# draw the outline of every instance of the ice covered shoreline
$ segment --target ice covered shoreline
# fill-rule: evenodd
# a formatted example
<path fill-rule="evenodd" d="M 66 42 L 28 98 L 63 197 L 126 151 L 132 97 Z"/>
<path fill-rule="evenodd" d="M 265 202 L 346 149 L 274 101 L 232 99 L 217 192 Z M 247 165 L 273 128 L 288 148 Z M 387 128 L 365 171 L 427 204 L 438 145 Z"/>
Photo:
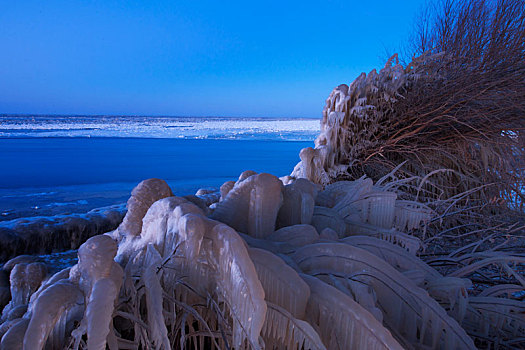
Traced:
<path fill-rule="evenodd" d="M 29 217 L 0 222 L 0 264 L 20 254 L 48 254 L 77 248 L 90 237 L 113 230 L 120 224 L 126 212 L 125 202 L 123 204 L 93 209 L 86 213 L 82 213 L 63 215 Z"/>

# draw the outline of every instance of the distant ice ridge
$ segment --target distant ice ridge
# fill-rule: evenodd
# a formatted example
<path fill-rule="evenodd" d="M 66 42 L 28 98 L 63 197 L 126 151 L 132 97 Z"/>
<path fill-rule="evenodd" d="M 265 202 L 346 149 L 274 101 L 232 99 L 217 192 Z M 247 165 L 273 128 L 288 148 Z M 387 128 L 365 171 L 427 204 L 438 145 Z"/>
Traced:
<path fill-rule="evenodd" d="M 318 119 L 292 118 L 281 118 L 277 119 L 263 118 L 239 118 L 155 117 L 83 116 L 5 116 L 0 116 L 0 138 L 33 137 L 135 137 L 139 138 L 224 139 L 278 139 L 288 141 L 306 141 L 313 140 L 319 132 L 320 123 Z"/>

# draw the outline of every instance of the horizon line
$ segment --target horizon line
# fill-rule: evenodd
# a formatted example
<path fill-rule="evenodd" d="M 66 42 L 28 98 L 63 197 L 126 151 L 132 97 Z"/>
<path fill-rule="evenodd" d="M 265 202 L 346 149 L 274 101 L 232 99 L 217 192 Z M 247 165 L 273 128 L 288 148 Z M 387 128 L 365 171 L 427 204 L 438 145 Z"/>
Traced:
<path fill-rule="evenodd" d="M 60 114 L 54 113 L 50 114 L 42 113 L 0 113 L 0 117 L 141 117 L 164 118 L 234 118 L 239 119 L 243 118 L 258 119 L 321 119 L 322 116 L 318 117 L 294 116 L 282 116 L 278 117 L 268 116 L 266 117 L 262 116 L 218 116 L 202 115 L 198 116 L 186 115 L 152 115 L 130 114 Z"/>

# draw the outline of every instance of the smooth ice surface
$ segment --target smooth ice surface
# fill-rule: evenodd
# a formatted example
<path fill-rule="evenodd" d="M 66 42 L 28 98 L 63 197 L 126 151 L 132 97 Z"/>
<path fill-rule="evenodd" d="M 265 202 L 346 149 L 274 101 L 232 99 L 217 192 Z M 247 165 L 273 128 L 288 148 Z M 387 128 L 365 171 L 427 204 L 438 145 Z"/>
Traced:
<path fill-rule="evenodd" d="M 248 168 L 258 172 L 265 171 L 279 175 L 284 175 L 290 172 L 295 162 L 299 160 L 298 151 L 309 142 L 222 140 L 133 139 L 105 138 L 88 139 L 78 138 L 45 138 L 4 139 L 0 138 L 0 188 L 10 188 L 62 186 L 101 183 L 136 182 L 133 186 L 145 178 L 159 178 L 167 180 L 190 180 L 216 178 L 226 178 L 235 180 L 244 169 Z M 34 193 L 54 192 L 45 189 Z M 201 186 L 210 186 L 205 182 L 201 182 Z"/>
<path fill-rule="evenodd" d="M 259 172 L 265 171 L 279 175 L 288 174 L 299 160 L 298 154 L 300 149 L 311 146 L 313 142 L 266 140 L 163 139 L 141 138 L 0 138 L 0 221 L 27 216 L 85 212 L 94 208 L 126 202 L 132 189 L 141 181 L 148 178 L 160 178 L 166 180 L 176 195 L 194 194 L 201 187 L 219 187 L 228 180 L 236 180 L 242 171 L 249 168 Z"/>

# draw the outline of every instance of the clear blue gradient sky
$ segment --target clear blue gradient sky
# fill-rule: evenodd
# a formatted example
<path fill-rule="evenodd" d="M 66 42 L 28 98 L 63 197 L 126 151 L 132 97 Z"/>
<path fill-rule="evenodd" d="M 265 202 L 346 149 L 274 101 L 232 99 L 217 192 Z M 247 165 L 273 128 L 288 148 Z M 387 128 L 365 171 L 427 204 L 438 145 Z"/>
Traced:
<path fill-rule="evenodd" d="M 383 66 L 388 52 L 395 52 L 408 38 L 416 15 L 424 4 L 425 0 L 388 1 L 219 1 L 145 0 L 141 1 L 41 0 L 0 1 L 0 113 L 157 115 L 198 116 L 319 117 L 326 98 L 334 87 L 341 83 L 349 83 L 362 72 Z"/>

